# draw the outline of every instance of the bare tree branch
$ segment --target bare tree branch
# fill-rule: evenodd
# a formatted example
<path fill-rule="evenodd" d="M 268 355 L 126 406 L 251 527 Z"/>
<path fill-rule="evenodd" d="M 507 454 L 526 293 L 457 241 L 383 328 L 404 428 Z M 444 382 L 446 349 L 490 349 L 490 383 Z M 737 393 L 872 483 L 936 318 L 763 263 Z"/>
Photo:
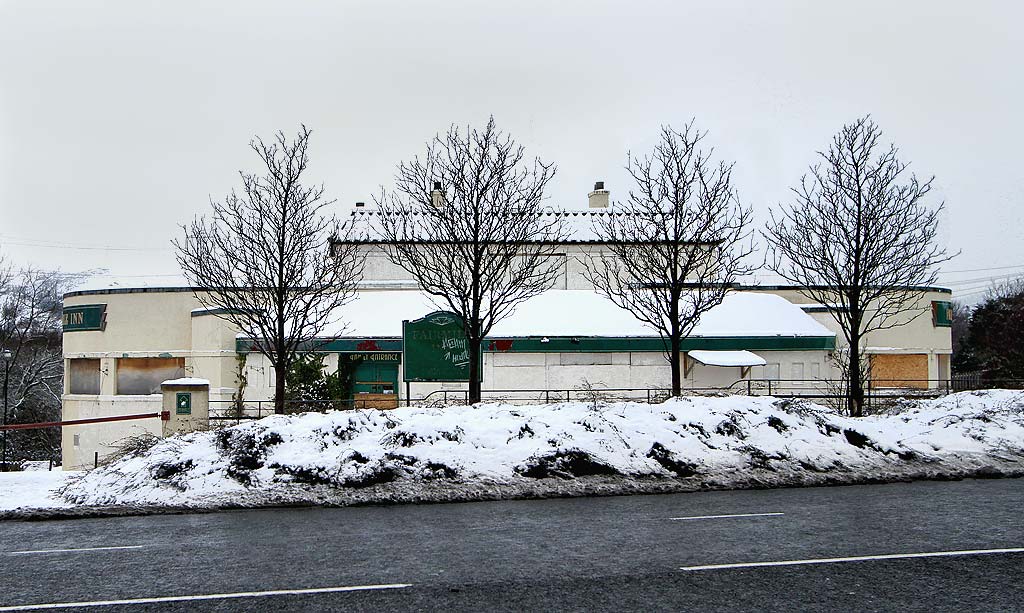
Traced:
<path fill-rule="evenodd" d="M 681 394 L 681 342 L 706 312 L 720 303 L 739 277 L 760 267 L 747 261 L 754 251 L 749 228 L 751 209 L 740 204 L 732 180 L 732 164 L 711 162 L 712 151 L 703 151 L 699 147 L 706 134 L 697 130 L 692 121 L 680 132 L 663 125 L 659 142 L 651 154 L 640 157 L 629 155 L 627 169 L 636 184 L 625 202 L 617 202 L 611 214 L 598 218 L 594 230 L 608 251 L 590 255 L 583 261 L 586 278 L 607 298 L 653 328 L 664 339 L 672 373 L 672 394 Z"/>
<path fill-rule="evenodd" d="M 550 288 L 562 268 L 554 256 L 565 237 L 560 217 L 542 205 L 544 191 L 556 168 L 537 159 L 527 159 L 524 148 L 497 129 L 492 116 L 483 130 L 466 128 L 465 132 L 454 126 L 429 142 L 425 156 L 398 165 L 394 189 L 377 197 L 377 227 L 388 256 L 397 265 L 410 273 L 439 306 L 462 317 L 470 349 L 470 401 L 480 401 L 479 360 L 481 342 L 496 323 L 509 316 L 520 303 Z"/>
<path fill-rule="evenodd" d="M 302 179 L 307 168 L 310 130 L 304 126 L 292 141 L 279 131 L 270 143 L 256 137 L 250 144 L 265 168 L 263 175 L 240 172 L 242 183 L 241 193 L 233 191 L 221 202 L 211 201 L 211 219 L 201 217 L 184 227 L 185 237 L 174 241 L 178 261 L 189 281 L 200 289 L 195 295 L 204 306 L 219 309 L 218 316 L 236 325 L 268 359 L 275 370 L 275 411 L 283 413 L 285 376 L 299 348 L 313 342 L 331 320 L 332 313 L 353 297 L 365 260 L 355 247 L 344 244 L 352 225 L 324 215 L 324 208 L 334 203 L 324 198 L 324 186 L 307 186 Z M 331 245 L 332 239 L 341 241 L 341 247 Z"/>
<path fill-rule="evenodd" d="M 848 125 L 835 136 L 828 151 L 819 153 L 821 159 L 793 190 L 794 202 L 777 217 L 774 213 L 763 234 L 773 249 L 771 269 L 788 281 L 802 287 L 802 293 L 825 306 L 838 323 L 849 346 L 849 411 L 854 417 L 863 414 L 864 388 L 860 374 L 862 354 L 861 339 L 869 332 L 905 325 L 919 315 L 917 287 L 936 283 L 936 266 L 952 257 L 936 244 L 938 217 L 943 205 L 930 208 L 925 205 L 933 180 L 922 181 L 907 172 L 908 164 L 898 160 L 896 146 L 880 146 L 881 131 L 868 115 Z"/>
<path fill-rule="evenodd" d="M 61 328 L 62 296 L 84 276 L 28 268 L 20 270 L 4 269 L 0 274 L 0 348 L 10 356 L 2 360 L 4 423 L 25 423 L 60 420 L 63 377 L 63 362 Z M 47 459 L 57 457 L 60 447 L 60 430 L 45 429 L 4 433 L 4 458 Z"/>

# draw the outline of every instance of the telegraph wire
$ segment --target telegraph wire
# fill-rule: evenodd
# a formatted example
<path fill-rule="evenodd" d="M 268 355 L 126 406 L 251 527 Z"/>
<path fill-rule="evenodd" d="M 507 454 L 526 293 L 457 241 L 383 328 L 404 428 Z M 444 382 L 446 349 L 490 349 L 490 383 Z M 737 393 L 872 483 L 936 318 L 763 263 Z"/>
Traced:
<path fill-rule="evenodd" d="M 88 245 L 45 240 L 14 237 L 4 235 L 0 235 L 0 246 L 7 245 L 29 247 L 49 248 L 83 250 L 112 251 L 171 251 L 172 247 L 127 247 L 108 245 Z"/>

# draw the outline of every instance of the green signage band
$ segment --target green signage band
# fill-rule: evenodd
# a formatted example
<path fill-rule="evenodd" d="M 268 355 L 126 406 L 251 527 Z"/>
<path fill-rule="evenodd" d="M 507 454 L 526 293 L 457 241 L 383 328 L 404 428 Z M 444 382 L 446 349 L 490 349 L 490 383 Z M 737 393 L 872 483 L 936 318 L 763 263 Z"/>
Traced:
<path fill-rule="evenodd" d="M 397 363 L 401 362 L 401 352 L 356 352 L 352 353 L 339 353 L 339 360 L 367 362 L 392 362 Z"/>
<path fill-rule="evenodd" d="M 100 331 L 104 330 L 106 322 L 106 304 L 96 304 L 92 305 L 84 305 L 68 306 L 64 307 L 62 314 L 62 324 L 64 332 L 75 331 Z"/>
<path fill-rule="evenodd" d="M 404 381 L 435 382 L 469 382 L 469 361 L 468 342 L 463 329 L 462 320 L 456 314 L 445 312 L 434 312 L 420 319 L 412 321 L 403 321 L 403 355 Z M 482 367 L 477 372 L 482 373 Z"/>

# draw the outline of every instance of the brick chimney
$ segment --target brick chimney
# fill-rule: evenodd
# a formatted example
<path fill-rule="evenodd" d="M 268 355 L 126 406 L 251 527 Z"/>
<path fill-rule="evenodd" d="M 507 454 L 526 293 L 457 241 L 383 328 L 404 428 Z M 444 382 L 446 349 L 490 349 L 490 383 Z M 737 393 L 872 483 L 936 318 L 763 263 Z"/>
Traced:
<path fill-rule="evenodd" d="M 609 206 L 609 191 L 605 189 L 603 181 L 597 181 L 594 186 L 594 190 L 588 194 L 589 208 L 594 209 L 607 209 Z"/>

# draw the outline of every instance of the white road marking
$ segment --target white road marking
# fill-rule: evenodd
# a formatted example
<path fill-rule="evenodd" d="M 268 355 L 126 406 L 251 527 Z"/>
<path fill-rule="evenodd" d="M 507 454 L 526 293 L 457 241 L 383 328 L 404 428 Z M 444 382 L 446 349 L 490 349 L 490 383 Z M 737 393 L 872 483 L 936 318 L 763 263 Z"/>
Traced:
<path fill-rule="evenodd" d="M 704 565 L 681 567 L 681 571 L 695 571 L 782 566 L 820 564 L 867 561 L 918 558 L 963 556 L 1014 553 L 1024 553 L 1024 548 L 1004 548 L 1002 549 L 989 549 L 893 554 L 828 558 L 741 563 Z"/>
<path fill-rule="evenodd" d="M 252 598 L 291 595 L 300 595 L 347 592 L 398 589 L 409 587 L 413 584 L 382 584 L 370 585 L 261 591 L 158 597 L 140 598 L 116 600 L 16 605 L 0 607 L 0 612 L 40 610 L 85 607 L 98 607 L 145 604 L 229 599 Z"/>
<path fill-rule="evenodd" d="M 6 552 L 9 555 L 19 555 L 39 554 L 62 553 L 83 552 L 96 551 L 121 550 L 137 549 L 147 547 L 144 545 L 134 545 L 132 546 L 107 546 L 87 548 L 54 549 L 48 550 L 33 550 Z"/>
<path fill-rule="evenodd" d="M 769 512 L 765 513 L 730 514 L 716 515 L 693 516 L 685 517 L 673 517 L 668 519 L 675 521 L 704 520 L 705 519 L 732 518 L 759 517 L 764 516 L 780 516 L 785 514 L 781 512 Z"/>

